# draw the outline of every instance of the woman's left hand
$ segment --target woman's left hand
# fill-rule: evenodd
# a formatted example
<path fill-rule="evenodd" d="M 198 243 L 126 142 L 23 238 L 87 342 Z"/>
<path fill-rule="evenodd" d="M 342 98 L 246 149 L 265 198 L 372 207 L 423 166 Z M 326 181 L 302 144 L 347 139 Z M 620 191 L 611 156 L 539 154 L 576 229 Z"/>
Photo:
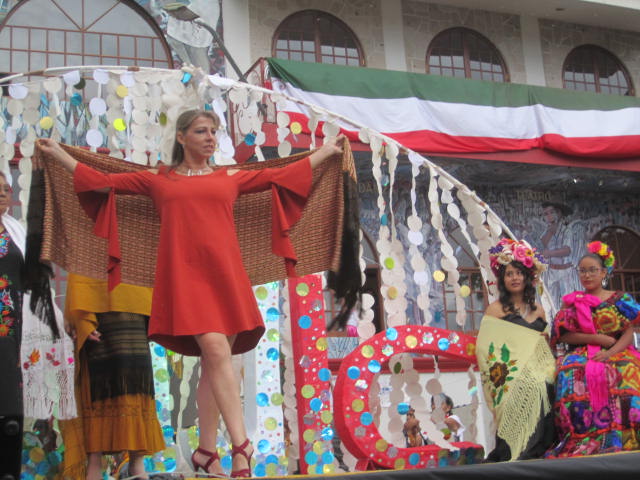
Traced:
<path fill-rule="evenodd" d="M 591 358 L 591 360 L 600 362 L 604 362 L 608 360 L 609 359 L 611 355 L 610 351 L 605 349 L 601 349 L 600 351 Z"/>
<path fill-rule="evenodd" d="M 326 139 L 325 143 L 317 150 L 309 156 L 310 163 L 312 168 L 315 168 L 327 159 L 336 155 L 341 155 L 343 151 L 343 145 L 346 137 L 341 133 L 340 135 Z"/>

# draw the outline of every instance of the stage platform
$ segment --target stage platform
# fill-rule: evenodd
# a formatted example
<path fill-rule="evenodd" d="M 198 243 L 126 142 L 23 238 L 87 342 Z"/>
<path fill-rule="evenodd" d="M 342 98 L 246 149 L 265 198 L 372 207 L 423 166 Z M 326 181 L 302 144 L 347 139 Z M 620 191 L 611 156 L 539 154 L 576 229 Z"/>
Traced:
<path fill-rule="evenodd" d="M 526 480 L 640 480 L 640 452 L 631 452 L 562 459 L 534 460 L 448 467 L 425 470 L 386 470 L 325 475 L 296 475 L 272 477 L 256 477 L 254 478 L 289 480 L 328 478 L 334 480 Z M 154 480 L 196 479 L 192 476 L 167 475 L 151 475 Z"/>

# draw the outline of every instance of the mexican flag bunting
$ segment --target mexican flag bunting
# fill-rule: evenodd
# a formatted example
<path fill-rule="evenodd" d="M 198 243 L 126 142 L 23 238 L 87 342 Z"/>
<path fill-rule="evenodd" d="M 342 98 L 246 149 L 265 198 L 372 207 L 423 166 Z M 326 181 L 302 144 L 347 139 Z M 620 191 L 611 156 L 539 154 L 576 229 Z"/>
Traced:
<path fill-rule="evenodd" d="M 326 109 L 393 138 L 406 147 L 420 152 L 439 153 L 456 153 L 518 151 L 539 148 L 575 156 L 618 158 L 640 156 L 640 98 L 626 97 L 508 83 L 498 83 L 404 72 L 268 59 L 274 90 Z M 307 108 L 290 100 L 284 109 L 292 120 L 307 128 Z M 357 127 L 339 120 L 339 124 L 351 138 L 357 138 Z"/>

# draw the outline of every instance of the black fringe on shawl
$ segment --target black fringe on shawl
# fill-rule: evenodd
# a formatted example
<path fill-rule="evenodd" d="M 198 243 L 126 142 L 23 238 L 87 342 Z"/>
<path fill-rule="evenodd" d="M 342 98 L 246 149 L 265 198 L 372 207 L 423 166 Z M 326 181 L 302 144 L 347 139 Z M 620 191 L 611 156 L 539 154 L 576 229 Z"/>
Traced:
<path fill-rule="evenodd" d="M 50 265 L 40 262 L 40 257 L 43 234 L 43 229 L 45 198 L 45 181 L 43 169 L 33 170 L 27 216 L 27 231 L 25 261 L 25 290 L 31 292 L 30 308 L 33 313 L 50 328 L 55 339 L 60 338 L 60 332 L 57 325 L 51 294 L 50 280 L 53 276 L 53 271 Z"/>
<path fill-rule="evenodd" d="M 328 330 L 332 329 L 336 324 L 343 328 L 346 324 L 351 311 L 355 306 L 360 304 L 362 294 L 361 275 L 359 260 L 360 232 L 359 209 L 359 199 L 357 182 L 347 170 L 343 174 L 344 202 L 344 219 L 340 265 L 339 272 L 328 272 L 327 286 L 334 291 L 337 299 L 342 301 L 341 310 L 334 318 Z"/>

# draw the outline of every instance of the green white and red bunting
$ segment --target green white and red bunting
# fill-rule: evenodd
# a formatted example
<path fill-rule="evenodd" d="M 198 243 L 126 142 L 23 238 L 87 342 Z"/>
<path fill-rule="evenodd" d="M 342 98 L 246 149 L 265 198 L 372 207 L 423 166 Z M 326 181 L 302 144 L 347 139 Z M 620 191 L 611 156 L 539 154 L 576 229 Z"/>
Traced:
<path fill-rule="evenodd" d="M 268 59 L 273 89 L 310 104 L 319 106 L 393 138 L 406 147 L 419 152 L 447 153 L 514 151 L 541 148 L 575 156 L 617 158 L 640 156 L 640 98 L 626 97 L 506 83 L 498 83 L 393 71 Z M 285 109 L 293 121 L 298 121 L 307 128 L 306 107 L 294 102 L 287 102 Z M 337 122 L 350 137 L 357 138 L 356 128 L 346 123 Z"/>

